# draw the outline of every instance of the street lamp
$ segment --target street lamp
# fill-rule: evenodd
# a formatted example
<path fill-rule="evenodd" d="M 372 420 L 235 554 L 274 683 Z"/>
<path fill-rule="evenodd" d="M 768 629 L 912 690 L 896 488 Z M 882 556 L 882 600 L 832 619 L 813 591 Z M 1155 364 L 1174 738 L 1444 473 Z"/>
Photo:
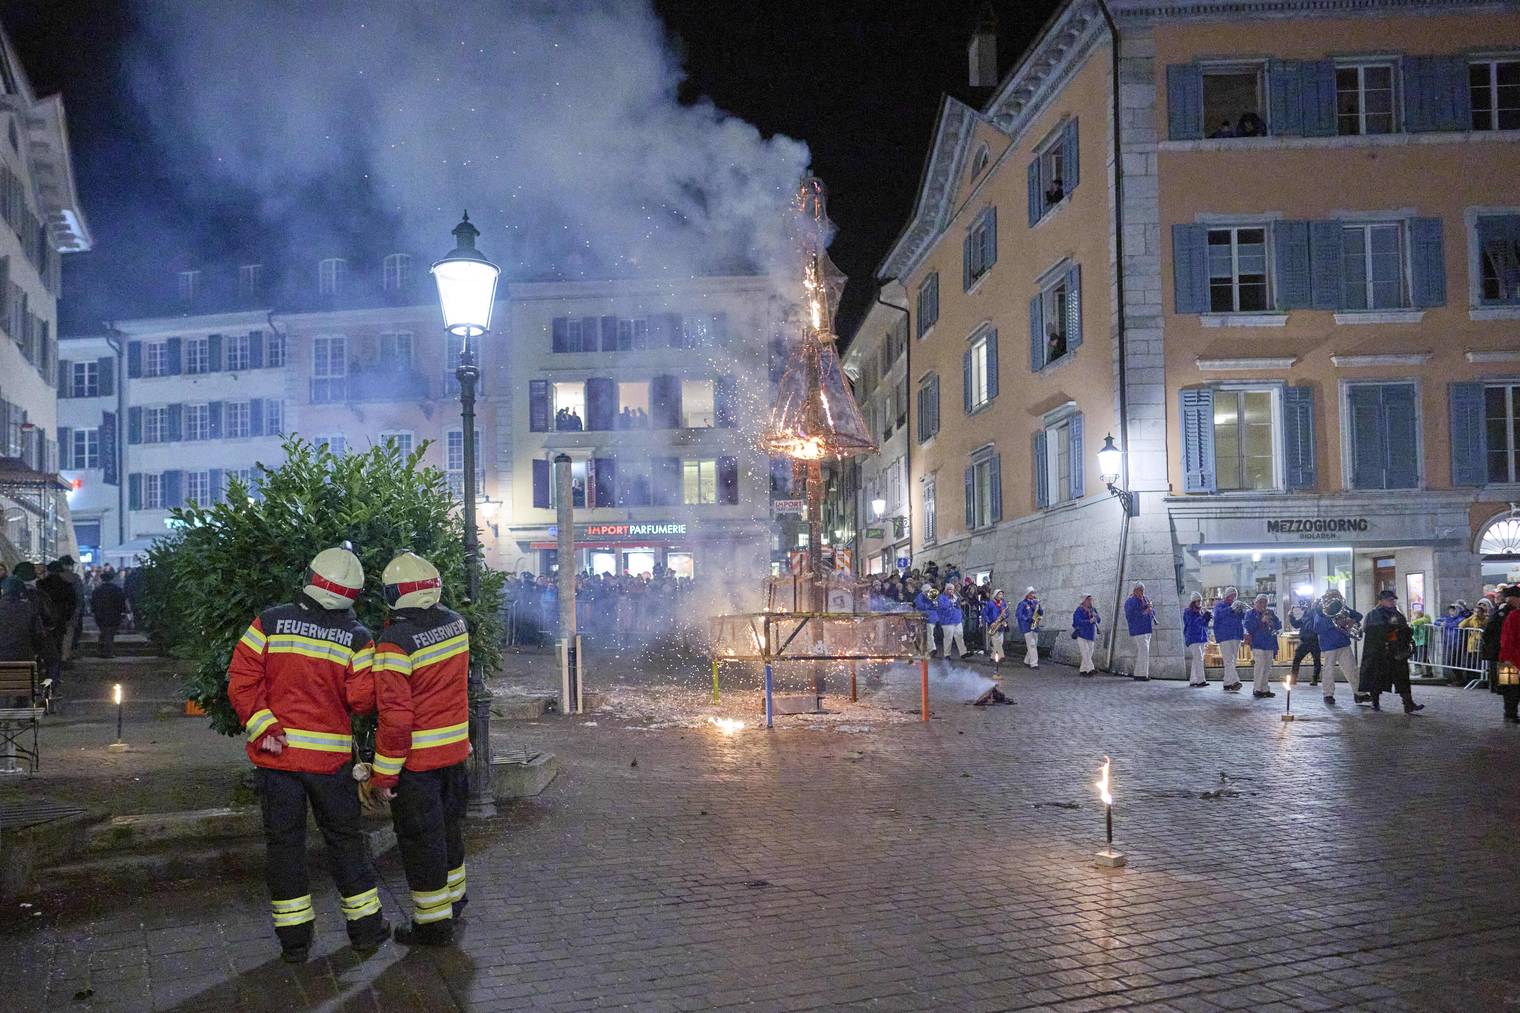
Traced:
<path fill-rule="evenodd" d="M 479 373 L 472 341 L 489 331 L 499 270 L 474 247 L 479 231 L 470 223 L 467 213 L 453 231 L 457 247 L 432 265 L 431 272 L 436 283 L 445 329 L 461 341 L 456 377 L 459 381 L 462 422 L 465 539 L 468 599 L 473 602 L 479 597 L 480 557 L 476 517 L 475 423 L 474 410 L 476 385 Z M 482 671 L 472 655 L 468 678 L 469 712 L 469 737 L 472 744 L 469 812 L 480 817 L 495 816 L 494 797 L 491 786 L 492 756 L 490 733 L 491 694 L 484 682 Z"/>
<path fill-rule="evenodd" d="M 1126 515 L 1134 517 L 1137 513 L 1137 501 L 1134 493 L 1118 486 L 1122 471 L 1122 451 L 1115 445 L 1112 435 L 1105 435 L 1104 445 L 1097 453 L 1100 477 L 1105 484 L 1110 494 L 1119 499 Z"/>
<path fill-rule="evenodd" d="M 880 521 L 887 507 L 886 499 L 877 497 L 871 500 L 870 505 L 875 519 Z"/>

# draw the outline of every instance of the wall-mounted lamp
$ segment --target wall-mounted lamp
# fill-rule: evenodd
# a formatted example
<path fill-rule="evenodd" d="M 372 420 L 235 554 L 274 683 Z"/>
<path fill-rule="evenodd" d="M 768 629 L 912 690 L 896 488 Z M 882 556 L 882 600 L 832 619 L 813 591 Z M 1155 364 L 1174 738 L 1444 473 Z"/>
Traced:
<path fill-rule="evenodd" d="M 484 524 L 490 528 L 493 537 L 499 537 L 499 529 L 495 520 L 502 502 L 493 500 L 485 494 L 476 506 L 476 514 Z"/>
<path fill-rule="evenodd" d="M 1111 495 L 1119 499 L 1126 514 L 1132 517 L 1138 515 L 1138 501 L 1135 494 L 1117 485 L 1122 473 L 1122 451 L 1115 445 L 1112 435 L 1105 435 L 1104 445 L 1097 453 L 1100 476 Z"/>

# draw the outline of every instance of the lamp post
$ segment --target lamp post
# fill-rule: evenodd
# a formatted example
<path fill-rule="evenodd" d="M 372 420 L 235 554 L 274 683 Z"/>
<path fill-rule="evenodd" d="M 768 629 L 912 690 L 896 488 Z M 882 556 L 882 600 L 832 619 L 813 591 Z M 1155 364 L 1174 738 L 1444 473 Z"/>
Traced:
<path fill-rule="evenodd" d="M 479 371 L 472 342 L 489 331 L 499 270 L 474 247 L 479 231 L 469 222 L 467 211 L 453 231 L 457 246 L 431 267 L 436 286 L 446 331 L 461 341 L 457 374 L 460 390 L 464 477 L 463 514 L 464 519 L 468 598 L 472 603 L 478 598 L 480 582 L 479 538 L 476 527 L 475 394 Z M 491 785 L 492 755 L 490 735 L 491 695 L 473 654 L 468 675 L 469 715 L 469 737 L 472 744 L 469 811 L 472 816 L 487 817 L 496 815 Z"/>
<path fill-rule="evenodd" d="M 1123 476 L 1123 452 L 1115 445 L 1112 435 L 1108 434 L 1097 454 L 1100 478 L 1105 484 L 1110 494 L 1119 500 L 1123 512 L 1120 536 L 1114 612 L 1115 621 L 1108 624 L 1105 636 L 1105 668 L 1112 673 L 1114 658 L 1114 641 L 1123 599 L 1128 530 L 1130 519 L 1138 514 L 1138 500 L 1133 492 L 1125 489 L 1118 484 Z"/>

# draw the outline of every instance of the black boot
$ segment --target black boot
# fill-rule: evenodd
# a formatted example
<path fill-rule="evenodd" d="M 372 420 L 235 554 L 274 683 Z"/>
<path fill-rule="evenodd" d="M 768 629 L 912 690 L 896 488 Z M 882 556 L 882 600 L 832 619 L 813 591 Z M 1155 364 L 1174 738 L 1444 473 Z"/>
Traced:
<path fill-rule="evenodd" d="M 1380 711 L 1380 693 L 1370 695 L 1372 708 L 1375 711 Z"/>
<path fill-rule="evenodd" d="M 1412 695 L 1405 695 L 1403 698 L 1405 714 L 1410 714 L 1415 713 L 1424 709 L 1424 704 L 1416 704 L 1413 700 Z"/>
<path fill-rule="evenodd" d="M 384 943 L 392 937 L 392 925 L 376 914 L 374 924 L 366 925 L 352 933 L 350 937 L 352 949 L 362 956 L 370 956 Z"/>
<path fill-rule="evenodd" d="M 414 922 L 410 925 L 397 928 L 394 933 L 394 938 L 397 943 L 409 946 L 450 946 L 453 941 L 453 926 L 452 919 L 420 925 Z"/>

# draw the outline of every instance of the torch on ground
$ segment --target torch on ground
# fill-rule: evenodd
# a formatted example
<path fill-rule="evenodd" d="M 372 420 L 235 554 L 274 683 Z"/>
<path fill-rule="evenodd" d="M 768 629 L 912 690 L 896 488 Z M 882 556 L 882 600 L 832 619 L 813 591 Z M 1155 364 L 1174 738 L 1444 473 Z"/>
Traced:
<path fill-rule="evenodd" d="M 1118 868 L 1127 865 L 1127 857 L 1113 847 L 1113 796 L 1111 790 L 1110 770 L 1112 765 L 1109 757 L 1105 755 L 1100 771 L 1100 776 L 1096 784 L 1105 809 L 1106 846 L 1094 855 L 1094 864 L 1101 868 Z"/>

